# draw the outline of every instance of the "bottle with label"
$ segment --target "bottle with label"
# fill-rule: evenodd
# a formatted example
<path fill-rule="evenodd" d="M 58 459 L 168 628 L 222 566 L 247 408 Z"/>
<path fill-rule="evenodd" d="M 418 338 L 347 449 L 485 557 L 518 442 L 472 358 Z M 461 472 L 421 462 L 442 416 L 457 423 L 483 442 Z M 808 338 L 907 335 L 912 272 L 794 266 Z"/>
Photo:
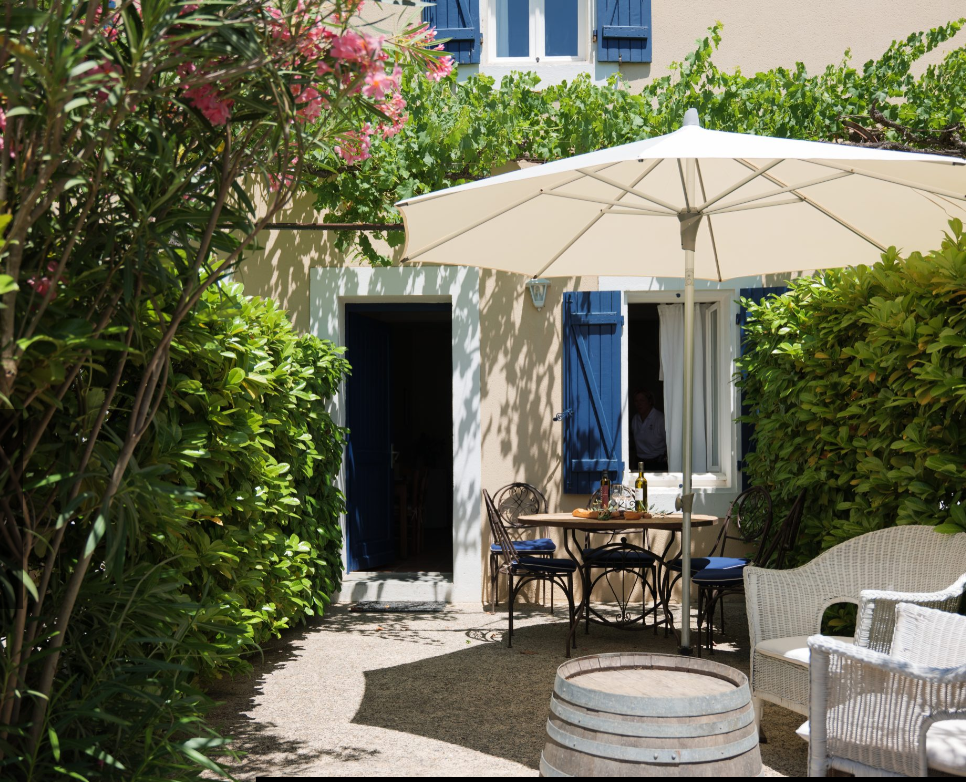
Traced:
<path fill-rule="evenodd" d="M 644 471 L 643 462 L 640 462 L 638 468 L 640 472 L 635 484 L 635 510 L 639 512 L 647 512 L 647 481 L 644 475 Z"/>
<path fill-rule="evenodd" d="M 601 508 L 606 511 L 609 508 L 610 500 L 610 490 L 611 484 L 608 472 L 605 470 L 602 474 L 600 485 L 600 498 Z"/>

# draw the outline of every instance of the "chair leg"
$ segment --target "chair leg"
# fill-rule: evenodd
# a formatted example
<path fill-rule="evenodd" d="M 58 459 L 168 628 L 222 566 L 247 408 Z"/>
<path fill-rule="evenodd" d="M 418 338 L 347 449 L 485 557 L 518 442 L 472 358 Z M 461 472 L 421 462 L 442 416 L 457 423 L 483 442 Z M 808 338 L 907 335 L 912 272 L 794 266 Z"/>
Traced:
<path fill-rule="evenodd" d="M 516 596 L 513 583 L 513 578 L 512 574 L 508 574 L 508 648 L 512 648 L 513 626 L 513 609 Z"/>
<path fill-rule="evenodd" d="M 491 612 L 495 612 L 495 608 L 498 601 L 498 571 L 496 558 L 491 551 L 489 563 L 490 570 L 491 604 Z"/>
<path fill-rule="evenodd" d="M 752 701 L 754 712 L 755 723 L 758 733 L 760 743 L 767 743 L 767 738 L 762 729 L 762 717 L 763 701 L 762 699 L 753 697 Z"/>
<path fill-rule="evenodd" d="M 723 593 L 719 599 L 720 605 L 721 629 L 722 636 L 725 634 L 725 615 L 724 606 Z"/>
<path fill-rule="evenodd" d="M 589 567 L 587 567 L 582 569 L 583 590 L 585 596 L 584 605 L 584 611 L 585 633 L 589 635 L 589 620 L 590 584 L 591 572 Z"/>
<path fill-rule="evenodd" d="M 574 598 L 573 581 L 573 575 L 568 573 L 568 585 L 567 594 L 569 610 L 568 616 L 569 620 L 568 625 L 568 634 L 572 631 L 577 620 Z M 573 633 L 573 640 L 572 647 L 577 649 L 576 637 L 577 633 Z"/>
<path fill-rule="evenodd" d="M 704 637 L 702 634 L 702 629 L 704 626 L 701 620 L 704 615 L 704 590 L 699 585 L 698 590 L 698 657 L 701 657 L 701 646 L 703 645 Z M 681 618 L 681 623 L 690 621 L 690 619 L 682 615 Z"/>

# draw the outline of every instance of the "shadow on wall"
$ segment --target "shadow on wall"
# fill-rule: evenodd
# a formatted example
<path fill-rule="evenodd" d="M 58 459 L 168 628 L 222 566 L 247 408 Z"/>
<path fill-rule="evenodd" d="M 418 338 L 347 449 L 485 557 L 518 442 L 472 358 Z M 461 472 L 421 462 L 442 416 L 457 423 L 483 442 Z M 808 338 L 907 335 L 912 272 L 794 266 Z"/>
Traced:
<path fill-rule="evenodd" d="M 244 285 L 247 294 L 273 298 L 286 311 L 298 332 L 307 332 L 310 325 L 309 296 L 309 272 L 312 267 L 360 266 L 369 267 L 364 258 L 348 259 L 335 249 L 336 232 L 294 229 L 263 231 L 258 237 L 261 249 L 249 254 L 236 273 L 235 278 Z M 313 197 L 309 194 L 299 194 L 273 219 L 277 222 L 301 223 L 306 224 L 323 222 L 323 214 L 315 210 Z M 262 186 L 252 188 L 253 199 L 259 212 L 263 213 L 269 195 Z M 384 242 L 373 242 L 378 250 L 397 262 L 402 256 L 402 247 L 392 249 Z"/>
<path fill-rule="evenodd" d="M 565 291 L 592 289 L 587 282 L 596 283 L 596 278 L 553 279 L 548 292 L 546 306 L 540 311 L 533 306 L 526 288 L 524 276 L 486 270 L 481 272 L 481 344 L 483 428 L 483 483 L 491 492 L 512 481 L 526 481 L 542 489 L 552 509 L 562 509 L 568 504 L 562 494 L 562 425 L 551 420 L 562 408 L 562 298 Z M 586 498 L 567 498 L 575 501 L 583 502 Z"/>

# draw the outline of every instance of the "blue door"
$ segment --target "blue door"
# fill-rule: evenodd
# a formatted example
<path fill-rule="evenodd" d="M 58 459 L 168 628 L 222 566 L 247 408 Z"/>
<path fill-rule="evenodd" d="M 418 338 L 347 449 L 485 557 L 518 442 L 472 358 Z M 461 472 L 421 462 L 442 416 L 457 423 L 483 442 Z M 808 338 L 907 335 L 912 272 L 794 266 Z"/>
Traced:
<path fill-rule="evenodd" d="M 366 316 L 349 305 L 346 311 L 346 356 L 352 367 L 351 373 L 346 382 L 346 420 L 350 433 L 346 454 L 347 544 L 349 571 L 368 570 L 392 564 L 395 554 L 394 529 L 392 515 L 392 496 L 390 332 L 389 324 Z"/>

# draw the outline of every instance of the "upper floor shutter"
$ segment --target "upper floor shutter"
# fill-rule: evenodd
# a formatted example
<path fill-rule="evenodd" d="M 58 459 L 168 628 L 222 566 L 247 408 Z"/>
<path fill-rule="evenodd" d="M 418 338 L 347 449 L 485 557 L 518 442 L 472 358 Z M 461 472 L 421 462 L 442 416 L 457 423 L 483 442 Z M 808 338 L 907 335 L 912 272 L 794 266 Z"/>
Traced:
<path fill-rule="evenodd" d="M 619 483 L 623 472 L 621 426 L 621 338 L 623 322 L 620 292 L 572 292 L 564 294 L 563 336 L 564 410 L 564 493 L 590 493 L 596 490 L 602 471 L 607 470 Z"/>
<path fill-rule="evenodd" d="M 750 482 L 745 467 L 747 455 L 754 451 L 753 435 L 754 431 L 754 424 L 743 420 L 741 424 L 741 459 L 739 463 L 739 468 L 742 473 L 742 490 L 749 488 Z M 759 303 L 768 296 L 773 295 L 780 296 L 788 290 L 788 286 L 776 286 L 774 287 L 744 288 L 739 291 L 740 298 L 746 298 Z M 744 324 L 747 318 L 747 308 L 742 305 L 738 318 L 738 323 L 740 327 L 740 341 L 739 350 L 744 354 L 745 337 Z M 742 399 L 741 412 L 742 416 L 748 416 L 750 411 Z"/>
<path fill-rule="evenodd" d="M 597 59 L 601 62 L 647 63 L 652 61 L 651 28 L 651 0 L 597 0 L 597 15 L 595 32 L 597 36 Z"/>
<path fill-rule="evenodd" d="M 451 39 L 444 44 L 446 52 L 452 56 L 458 64 L 480 63 L 481 36 L 480 27 L 479 0 L 436 0 L 435 5 L 424 7 L 422 14 L 423 21 L 436 28 L 438 39 Z"/>

